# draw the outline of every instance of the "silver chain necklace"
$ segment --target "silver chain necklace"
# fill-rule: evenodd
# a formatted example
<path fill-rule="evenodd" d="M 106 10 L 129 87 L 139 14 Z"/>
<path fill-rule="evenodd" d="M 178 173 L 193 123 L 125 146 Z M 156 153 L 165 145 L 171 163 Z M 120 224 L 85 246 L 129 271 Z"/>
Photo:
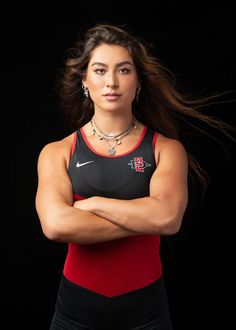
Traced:
<path fill-rule="evenodd" d="M 108 134 L 104 133 L 98 126 L 94 118 L 92 118 L 90 122 L 92 127 L 93 133 L 93 135 L 97 135 L 98 136 L 100 140 L 105 140 L 108 144 L 109 146 L 108 153 L 111 157 L 112 156 L 116 154 L 116 147 L 122 143 L 123 138 L 129 134 L 135 127 L 136 129 L 135 122 L 135 118 L 134 115 L 131 121 L 126 129 L 120 133 L 116 134 L 112 133 Z M 114 143 L 114 145 L 111 144 Z"/>

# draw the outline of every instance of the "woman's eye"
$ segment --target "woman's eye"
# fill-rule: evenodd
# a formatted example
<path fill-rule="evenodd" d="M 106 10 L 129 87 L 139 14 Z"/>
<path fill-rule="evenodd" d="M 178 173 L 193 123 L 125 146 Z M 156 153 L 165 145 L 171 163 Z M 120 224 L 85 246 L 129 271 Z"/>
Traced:
<path fill-rule="evenodd" d="M 99 75 L 104 75 L 106 72 L 107 71 L 103 68 L 97 68 L 93 70 L 95 71 L 94 72 Z M 124 68 L 120 68 L 118 72 L 121 74 L 128 74 L 130 71 L 130 69 L 125 67 Z"/>
<path fill-rule="evenodd" d="M 102 68 L 98 68 L 93 71 L 98 74 L 99 75 L 100 75 L 104 74 L 105 70 Z"/>
<path fill-rule="evenodd" d="M 121 74 L 126 74 L 130 72 L 130 69 L 128 68 L 121 68 L 120 71 Z"/>

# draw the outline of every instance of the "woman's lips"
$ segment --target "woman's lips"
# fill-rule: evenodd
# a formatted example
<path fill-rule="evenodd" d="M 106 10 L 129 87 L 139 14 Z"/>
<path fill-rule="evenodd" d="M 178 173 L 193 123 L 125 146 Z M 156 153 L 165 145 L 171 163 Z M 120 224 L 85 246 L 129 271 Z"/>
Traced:
<path fill-rule="evenodd" d="M 119 94 L 107 94 L 103 95 L 104 98 L 109 101 L 115 101 L 120 98 L 121 95 Z"/>

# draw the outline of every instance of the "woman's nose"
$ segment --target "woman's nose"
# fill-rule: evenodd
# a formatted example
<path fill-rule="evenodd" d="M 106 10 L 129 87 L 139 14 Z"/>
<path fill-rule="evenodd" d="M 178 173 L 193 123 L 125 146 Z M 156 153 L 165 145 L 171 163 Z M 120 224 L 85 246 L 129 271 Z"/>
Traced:
<path fill-rule="evenodd" d="M 107 76 L 106 86 L 112 88 L 118 87 L 119 84 L 118 81 L 116 74 L 112 73 L 109 73 Z"/>

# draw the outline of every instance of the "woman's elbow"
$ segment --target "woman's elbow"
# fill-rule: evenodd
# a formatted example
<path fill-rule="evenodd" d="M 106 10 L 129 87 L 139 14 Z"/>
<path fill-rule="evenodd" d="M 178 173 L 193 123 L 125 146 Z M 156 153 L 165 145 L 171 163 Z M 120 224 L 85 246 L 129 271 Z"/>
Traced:
<path fill-rule="evenodd" d="M 182 218 L 183 217 L 179 216 L 168 220 L 163 226 L 162 231 L 162 235 L 173 235 L 179 232 L 180 228 L 181 228 Z"/>
<path fill-rule="evenodd" d="M 62 209 L 59 207 L 51 208 L 49 209 L 37 206 L 36 209 L 38 216 L 39 221 L 41 225 L 42 232 L 47 239 L 54 241 L 64 242 L 68 235 L 69 228 L 68 223 L 69 222 L 64 220 L 67 219 L 67 210 L 65 213 L 64 209 Z"/>
<path fill-rule="evenodd" d="M 66 228 L 63 224 L 63 223 L 58 215 L 58 214 L 53 216 L 48 214 L 48 215 L 43 214 L 45 215 L 39 215 L 38 217 L 40 222 L 43 235 L 48 239 L 52 241 L 64 242 L 66 239 L 68 235 Z"/>
<path fill-rule="evenodd" d="M 170 212 L 163 221 L 161 225 L 161 229 L 159 228 L 161 235 L 173 235 L 179 232 L 182 222 L 184 214 L 184 212 L 179 210 L 174 211 L 176 212 Z"/>
<path fill-rule="evenodd" d="M 46 238 L 52 241 L 62 241 L 62 234 L 60 230 L 59 230 L 57 226 L 50 223 L 44 222 L 43 224 L 41 221 L 41 225 L 42 231 L 43 233 Z"/>
<path fill-rule="evenodd" d="M 173 208 L 169 208 L 169 211 L 166 217 L 166 221 L 164 221 L 163 228 L 163 235 L 173 235 L 177 233 L 178 233 L 181 228 L 183 218 L 187 207 L 187 204 L 188 202 L 186 197 L 181 203 L 177 203 Z"/>

